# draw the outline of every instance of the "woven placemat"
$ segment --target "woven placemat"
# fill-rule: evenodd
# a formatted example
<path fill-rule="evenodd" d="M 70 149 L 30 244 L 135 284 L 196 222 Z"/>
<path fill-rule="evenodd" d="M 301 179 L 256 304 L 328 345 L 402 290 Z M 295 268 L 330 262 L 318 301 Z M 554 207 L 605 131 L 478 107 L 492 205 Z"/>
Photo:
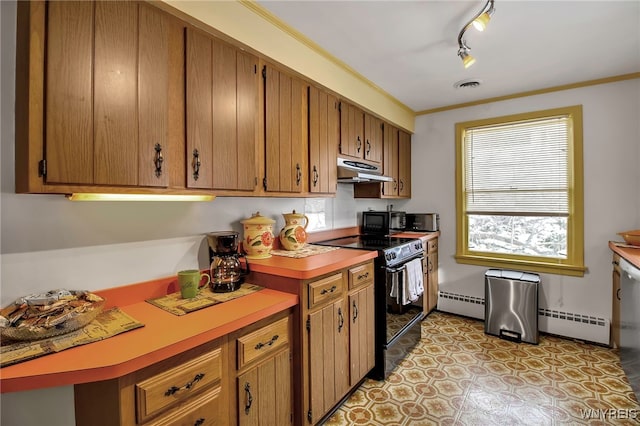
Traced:
<path fill-rule="evenodd" d="M 119 309 L 115 307 L 101 313 L 92 321 L 82 328 L 66 334 L 39 340 L 27 342 L 21 341 L 17 342 L 3 340 L 0 349 L 0 367 L 8 366 L 52 353 L 60 352 L 67 349 L 106 339 L 125 332 L 145 326 Z"/>
<path fill-rule="evenodd" d="M 145 300 L 149 303 L 175 315 L 181 316 L 191 312 L 241 297 L 258 291 L 263 289 L 263 287 L 247 283 L 243 283 L 239 289 L 235 291 L 227 293 L 214 293 L 208 286 L 202 289 L 195 298 L 187 299 L 182 299 L 179 291 L 159 298 Z"/>
<path fill-rule="evenodd" d="M 307 244 L 303 248 L 294 251 L 282 250 L 272 250 L 271 254 L 278 256 L 288 257 L 295 258 L 302 258 L 314 255 L 325 253 L 333 250 L 337 250 L 339 247 L 324 246 Z"/>

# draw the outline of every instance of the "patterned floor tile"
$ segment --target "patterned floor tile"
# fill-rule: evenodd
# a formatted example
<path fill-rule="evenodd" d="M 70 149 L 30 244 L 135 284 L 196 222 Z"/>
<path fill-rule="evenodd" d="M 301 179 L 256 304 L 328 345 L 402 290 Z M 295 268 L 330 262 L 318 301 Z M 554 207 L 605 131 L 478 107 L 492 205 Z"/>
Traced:
<path fill-rule="evenodd" d="M 324 423 L 329 426 L 364 425 L 371 426 L 444 426 L 483 426 L 504 425 L 509 426 L 640 425 L 640 407 L 621 368 L 617 350 L 542 334 L 538 345 L 510 342 L 484 334 L 484 322 L 434 311 L 422 323 L 422 340 L 386 381 L 368 380 Z"/>

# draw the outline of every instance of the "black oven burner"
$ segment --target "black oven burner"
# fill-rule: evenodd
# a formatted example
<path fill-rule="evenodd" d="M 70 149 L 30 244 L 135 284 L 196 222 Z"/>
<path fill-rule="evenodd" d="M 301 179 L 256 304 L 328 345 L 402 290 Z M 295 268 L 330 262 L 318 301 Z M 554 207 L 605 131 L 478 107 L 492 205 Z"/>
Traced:
<path fill-rule="evenodd" d="M 421 321 L 424 315 L 424 294 L 408 304 L 400 295 L 406 286 L 408 278 L 407 264 L 415 260 L 421 265 L 423 254 L 422 240 L 417 239 L 372 235 L 357 235 L 314 243 L 318 245 L 332 246 L 346 248 L 378 251 L 378 256 L 375 260 L 375 365 L 373 370 L 369 373 L 369 377 L 379 380 L 384 380 L 421 338 Z"/>

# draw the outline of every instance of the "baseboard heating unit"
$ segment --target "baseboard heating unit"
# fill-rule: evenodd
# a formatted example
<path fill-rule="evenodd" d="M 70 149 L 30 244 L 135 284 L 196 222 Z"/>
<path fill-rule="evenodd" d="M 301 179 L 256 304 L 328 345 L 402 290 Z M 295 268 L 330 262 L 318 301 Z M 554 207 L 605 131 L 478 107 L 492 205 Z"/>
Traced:
<path fill-rule="evenodd" d="M 539 308 L 538 313 L 538 326 L 540 332 L 607 345 L 610 345 L 610 319 L 575 313 Z M 439 293 L 437 309 L 441 311 L 484 320 L 484 298 L 440 291 Z"/>

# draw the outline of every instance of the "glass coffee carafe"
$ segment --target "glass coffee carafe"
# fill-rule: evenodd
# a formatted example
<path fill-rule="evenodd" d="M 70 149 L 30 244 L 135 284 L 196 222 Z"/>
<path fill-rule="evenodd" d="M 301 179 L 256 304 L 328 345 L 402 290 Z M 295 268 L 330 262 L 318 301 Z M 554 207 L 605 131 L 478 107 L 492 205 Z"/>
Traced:
<path fill-rule="evenodd" d="M 249 272 L 249 266 L 244 255 L 238 253 L 238 232 L 230 231 L 222 231 L 207 234 L 211 264 L 210 269 L 210 286 L 213 292 L 222 293 L 238 290 Z M 245 268 L 239 260 L 244 257 Z"/>

